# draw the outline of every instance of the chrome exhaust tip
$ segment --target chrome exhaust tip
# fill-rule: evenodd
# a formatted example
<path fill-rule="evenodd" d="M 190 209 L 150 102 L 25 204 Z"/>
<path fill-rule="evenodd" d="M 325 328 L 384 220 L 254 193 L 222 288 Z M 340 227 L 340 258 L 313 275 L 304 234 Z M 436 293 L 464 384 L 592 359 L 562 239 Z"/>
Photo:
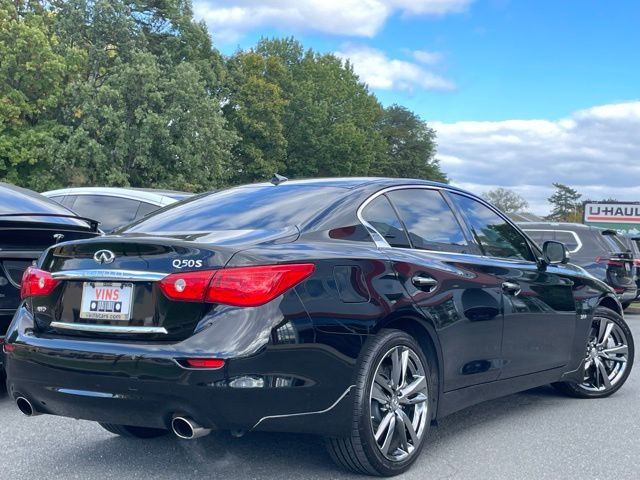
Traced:
<path fill-rule="evenodd" d="M 202 427 L 190 418 L 186 417 L 176 416 L 171 420 L 171 431 L 179 438 L 189 440 L 199 438 L 208 435 L 211 431 L 211 429 Z"/>
<path fill-rule="evenodd" d="M 21 396 L 16 398 L 16 404 L 19 410 L 26 416 L 30 417 L 40 415 L 40 413 L 33 406 L 29 400 Z"/>

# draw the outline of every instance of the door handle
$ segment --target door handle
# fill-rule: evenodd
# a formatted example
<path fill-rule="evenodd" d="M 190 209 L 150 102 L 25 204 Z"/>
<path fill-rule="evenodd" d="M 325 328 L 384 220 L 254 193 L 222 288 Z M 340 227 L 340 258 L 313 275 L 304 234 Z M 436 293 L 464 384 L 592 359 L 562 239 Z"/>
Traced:
<path fill-rule="evenodd" d="M 518 296 L 520 294 L 521 290 L 521 289 L 520 285 L 514 282 L 503 282 L 502 284 L 502 288 L 505 292 L 514 296 Z"/>
<path fill-rule="evenodd" d="M 431 277 L 417 275 L 412 278 L 412 283 L 417 287 L 421 289 L 425 289 L 430 292 L 436 288 L 438 284 L 437 280 Z"/>

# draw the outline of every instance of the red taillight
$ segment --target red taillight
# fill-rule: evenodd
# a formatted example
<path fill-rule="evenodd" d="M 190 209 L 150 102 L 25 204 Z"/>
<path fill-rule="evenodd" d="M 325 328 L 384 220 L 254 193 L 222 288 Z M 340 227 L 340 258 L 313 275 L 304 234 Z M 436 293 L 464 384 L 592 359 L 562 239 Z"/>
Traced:
<path fill-rule="evenodd" d="M 13 344 L 8 344 L 4 343 L 2 346 L 3 351 L 5 354 L 10 353 L 14 351 L 15 347 Z"/>
<path fill-rule="evenodd" d="M 611 259 L 612 258 L 602 257 L 596 257 L 595 262 L 598 263 L 605 264 L 611 266 L 615 266 L 622 267 L 624 266 L 624 262 Z"/>
<path fill-rule="evenodd" d="M 229 305 L 246 307 L 263 305 L 285 292 L 309 276 L 314 270 L 314 264 L 286 264 L 249 267 L 240 267 L 207 271 L 176 273 L 167 276 L 159 283 L 164 294 L 171 300 L 218 303 Z"/>
<path fill-rule="evenodd" d="M 215 272 L 216 271 L 200 271 L 177 273 L 169 275 L 160 281 L 160 287 L 165 295 L 169 298 L 173 300 L 197 302 L 203 302 L 208 287 Z"/>
<path fill-rule="evenodd" d="M 225 363 L 224 359 L 206 358 L 188 358 L 181 361 L 185 366 L 189 368 L 215 369 L 219 369 L 223 367 Z"/>
<path fill-rule="evenodd" d="M 20 293 L 22 299 L 38 296 L 45 296 L 50 294 L 58 284 L 59 282 L 53 278 L 50 272 L 44 271 L 30 265 L 25 271 L 22 278 Z"/>
<path fill-rule="evenodd" d="M 640 266 L 640 259 L 635 259 L 633 260 L 634 266 Z"/>
<path fill-rule="evenodd" d="M 311 275 L 315 268 L 313 264 L 289 264 L 287 265 L 277 265 L 233 268 L 218 270 L 211 281 L 206 297 L 207 302 L 246 307 L 262 305 L 272 300 Z"/>

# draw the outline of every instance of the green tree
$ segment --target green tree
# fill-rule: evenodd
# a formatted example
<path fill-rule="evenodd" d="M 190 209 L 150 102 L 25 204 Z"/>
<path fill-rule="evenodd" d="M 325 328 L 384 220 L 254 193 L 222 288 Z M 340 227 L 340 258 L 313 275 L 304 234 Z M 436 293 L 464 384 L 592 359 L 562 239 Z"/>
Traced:
<path fill-rule="evenodd" d="M 112 0 L 69 0 L 55 2 L 56 28 L 67 45 L 80 46 L 88 52 L 81 81 L 70 82 L 67 89 L 67 101 L 60 117 L 73 128 L 69 139 L 59 149 L 56 162 L 66 175 L 59 183 L 163 187 L 190 190 L 200 190 L 225 185 L 232 174 L 231 149 L 236 138 L 226 124 L 220 106 L 221 79 L 224 68 L 220 55 L 212 47 L 205 26 L 193 21 L 190 3 L 179 0 L 167 0 L 160 2 Z"/>
<path fill-rule="evenodd" d="M 285 67 L 279 59 L 274 57 L 264 57 L 253 52 L 240 52 L 229 59 L 227 81 L 227 96 L 223 110 L 227 121 L 241 136 L 233 151 L 234 161 L 234 172 L 231 179 L 232 183 L 244 183 L 268 179 L 274 172 L 286 172 L 285 162 L 287 143 L 284 133 L 284 118 L 288 102 L 285 98 L 279 81 L 285 73 Z"/>
<path fill-rule="evenodd" d="M 84 55 L 80 49 L 60 46 L 60 40 L 53 30 L 53 20 L 38 2 L 0 0 L 0 179 L 38 189 L 46 187 L 53 176 L 52 163 L 57 147 L 68 137 L 69 129 L 57 121 L 57 113 L 64 100 L 64 89 L 68 79 L 78 77 Z"/>
<path fill-rule="evenodd" d="M 57 162 L 71 168 L 74 174 L 70 181 L 76 184 L 89 184 L 133 186 L 145 186 L 197 190 L 223 185 L 230 174 L 230 149 L 235 137 L 226 127 L 217 99 L 209 96 L 196 68 L 187 61 L 174 66 L 160 63 L 152 53 L 137 51 L 132 56 L 132 60 L 112 68 L 102 84 L 86 83 L 79 87 L 74 106 L 74 131 L 66 145 L 61 150 Z"/>
<path fill-rule="evenodd" d="M 505 213 L 513 213 L 520 212 L 527 209 L 529 205 L 527 201 L 520 195 L 513 191 L 500 187 L 484 193 L 482 197 Z"/>
<path fill-rule="evenodd" d="M 556 190 L 549 198 L 548 200 L 552 207 L 552 211 L 546 218 L 547 220 L 558 221 L 577 222 L 581 221 L 581 206 L 580 199 L 582 195 L 572 188 L 568 186 L 558 183 L 552 183 Z"/>
<path fill-rule="evenodd" d="M 386 147 L 385 155 L 379 156 L 370 167 L 369 174 L 376 176 L 403 177 L 428 179 L 447 183 L 447 177 L 441 170 L 438 161 L 435 157 L 436 146 L 435 142 L 436 132 L 427 126 L 417 115 L 406 108 L 398 105 L 392 105 L 384 110 L 378 127 Z"/>
<path fill-rule="evenodd" d="M 382 114 L 382 108 L 377 100 L 360 81 L 350 65 L 330 54 L 319 54 L 310 50 L 304 51 L 300 43 L 291 38 L 276 40 L 261 40 L 253 51 L 267 59 L 276 58 L 286 70 L 277 80 L 287 105 L 281 117 L 287 143 L 284 161 L 285 170 L 280 172 L 288 176 L 298 177 L 352 175 L 366 175 L 371 165 L 379 156 L 384 154 L 384 142 L 376 126 Z"/>

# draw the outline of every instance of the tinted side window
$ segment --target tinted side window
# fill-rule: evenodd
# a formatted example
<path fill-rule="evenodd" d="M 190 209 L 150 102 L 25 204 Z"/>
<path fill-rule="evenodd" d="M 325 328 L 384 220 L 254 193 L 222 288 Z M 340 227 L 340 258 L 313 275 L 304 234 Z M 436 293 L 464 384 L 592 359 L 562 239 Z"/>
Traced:
<path fill-rule="evenodd" d="M 60 197 L 51 197 L 53 198 L 57 201 L 58 201 L 67 208 L 72 209 L 74 203 L 77 197 L 76 195 L 67 195 L 62 198 Z"/>
<path fill-rule="evenodd" d="M 139 201 L 115 197 L 96 195 L 79 195 L 74 204 L 73 208 L 76 213 L 81 216 L 97 220 L 101 222 L 100 228 L 104 231 L 110 231 L 119 226 L 127 224 L 133 221 L 139 206 Z"/>
<path fill-rule="evenodd" d="M 525 238 L 511 225 L 493 211 L 481 203 L 468 197 L 456 194 L 451 194 L 454 200 L 467 219 L 477 240 L 481 245 L 488 256 L 502 258 L 534 261 L 533 256 Z"/>
<path fill-rule="evenodd" d="M 460 225 L 446 202 L 439 191 L 424 189 L 407 189 L 393 191 L 388 194 L 391 201 L 396 208 L 409 233 L 410 240 L 414 248 L 429 250 L 455 252 L 468 252 L 468 245 Z"/>
<path fill-rule="evenodd" d="M 555 231 L 555 240 L 560 242 L 564 244 L 569 252 L 575 253 L 580 245 L 575 234 L 571 232 L 567 231 Z"/>
<path fill-rule="evenodd" d="M 385 196 L 381 195 L 372 200 L 363 210 L 362 214 L 363 218 L 379 232 L 392 247 L 398 247 L 409 248 L 410 246 L 406 233 L 394 210 Z"/>
<path fill-rule="evenodd" d="M 136 219 L 140 219 L 157 210 L 162 207 L 144 202 L 140 202 L 140 206 L 139 207 L 136 215 Z"/>

